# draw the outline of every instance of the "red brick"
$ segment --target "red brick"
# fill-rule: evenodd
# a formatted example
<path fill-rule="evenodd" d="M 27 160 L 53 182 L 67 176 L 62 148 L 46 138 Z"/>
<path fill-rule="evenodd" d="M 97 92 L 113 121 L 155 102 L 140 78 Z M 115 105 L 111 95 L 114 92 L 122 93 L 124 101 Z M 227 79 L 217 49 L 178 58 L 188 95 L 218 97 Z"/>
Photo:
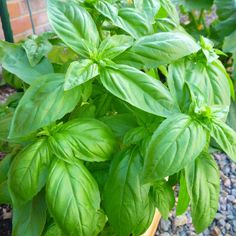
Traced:
<path fill-rule="evenodd" d="M 21 16 L 23 12 L 22 11 L 22 7 L 21 9 L 20 3 L 19 1 L 16 1 L 12 2 L 8 2 L 8 4 L 7 4 L 10 17 L 11 18 L 15 18 Z"/>
<path fill-rule="evenodd" d="M 27 15 L 11 20 L 12 30 L 14 35 L 22 33 L 25 31 L 32 29 L 32 27 L 29 16 Z"/>

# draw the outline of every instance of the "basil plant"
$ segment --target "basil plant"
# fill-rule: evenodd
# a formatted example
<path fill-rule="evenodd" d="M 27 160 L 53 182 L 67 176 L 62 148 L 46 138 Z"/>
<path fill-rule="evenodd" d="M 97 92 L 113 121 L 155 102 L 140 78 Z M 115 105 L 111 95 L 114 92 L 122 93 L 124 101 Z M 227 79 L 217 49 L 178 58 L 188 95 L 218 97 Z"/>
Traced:
<path fill-rule="evenodd" d="M 174 185 L 180 185 L 177 207 L 177 215 L 183 214 L 190 204 L 193 223 L 197 232 L 202 232 L 213 220 L 218 207 L 220 183 L 218 167 L 210 150 L 213 140 L 234 161 L 236 161 L 236 133 L 225 123 L 233 94 L 231 81 L 218 57 L 219 50 L 215 50 L 211 41 L 202 36 L 197 43 L 180 25 L 177 11 L 169 0 L 100 1 L 76 0 L 48 0 L 48 17 L 54 33 L 32 36 L 16 44 L 0 41 L 0 61 L 4 70 L 3 75 L 6 82 L 16 88 L 17 92 L 0 106 L 0 149 L 7 154 L 0 164 L 0 202 L 13 204 L 13 236 L 94 236 L 99 235 L 138 236 L 144 233 L 152 222 L 156 207 L 165 219 L 175 204 Z"/>

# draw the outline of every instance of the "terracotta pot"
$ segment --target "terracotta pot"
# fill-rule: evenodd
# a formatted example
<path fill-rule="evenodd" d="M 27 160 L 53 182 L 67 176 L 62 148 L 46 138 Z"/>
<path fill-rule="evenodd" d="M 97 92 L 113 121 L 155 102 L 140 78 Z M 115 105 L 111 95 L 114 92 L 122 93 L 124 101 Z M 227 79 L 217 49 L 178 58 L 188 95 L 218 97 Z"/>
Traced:
<path fill-rule="evenodd" d="M 159 222 L 161 218 L 161 215 L 158 210 L 156 210 L 153 220 L 150 226 L 146 232 L 142 235 L 140 236 L 154 236 L 158 226 Z"/>

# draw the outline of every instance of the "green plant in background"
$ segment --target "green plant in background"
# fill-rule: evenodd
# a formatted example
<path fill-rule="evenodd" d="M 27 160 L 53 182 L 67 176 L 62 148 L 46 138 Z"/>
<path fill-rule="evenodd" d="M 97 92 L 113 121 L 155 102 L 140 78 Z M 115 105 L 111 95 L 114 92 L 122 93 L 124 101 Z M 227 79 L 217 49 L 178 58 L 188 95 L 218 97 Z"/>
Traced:
<path fill-rule="evenodd" d="M 0 124 L 8 129 L 0 130 L 2 150 L 9 154 L 0 163 L 0 202 L 13 204 L 13 235 L 47 236 L 54 235 L 118 235 L 122 236 L 139 235 L 145 232 L 152 220 L 156 207 L 166 219 L 175 202 L 172 186 L 180 182 L 179 200 L 177 204 L 177 214 L 183 214 L 190 203 L 193 221 L 196 231 L 201 232 L 211 223 L 217 210 L 220 184 L 218 167 L 208 148 L 213 138 L 234 162 L 236 158 L 236 133 L 225 124 L 231 100 L 230 95 L 234 96 L 232 83 L 210 40 L 201 36 L 198 43 L 181 27 L 177 11 L 170 1 L 74 1 L 48 0 L 48 14 L 51 25 L 56 35 L 47 33 L 40 36 L 33 36 L 18 44 L 0 43 L 0 61 L 6 73 L 5 79 L 18 83 L 16 87 L 24 93 L 17 93 L 1 107 Z"/>

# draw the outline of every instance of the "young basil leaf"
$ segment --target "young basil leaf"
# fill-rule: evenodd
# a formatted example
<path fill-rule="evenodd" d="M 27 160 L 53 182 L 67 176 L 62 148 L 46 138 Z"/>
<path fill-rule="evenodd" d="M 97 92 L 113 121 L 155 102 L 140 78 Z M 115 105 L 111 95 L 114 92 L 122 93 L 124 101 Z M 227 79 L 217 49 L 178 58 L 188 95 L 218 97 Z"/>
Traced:
<path fill-rule="evenodd" d="M 150 21 L 153 21 L 155 16 L 157 13 L 160 7 L 160 2 L 155 0 L 134 0 L 134 4 L 136 8 L 137 9 L 141 12 L 143 12 Z"/>
<path fill-rule="evenodd" d="M 102 41 L 99 47 L 98 52 L 98 58 L 105 59 L 107 58 L 112 59 L 116 57 L 132 46 L 133 42 L 133 38 L 129 36 L 125 35 L 114 35 L 110 37 L 109 37 Z"/>
<path fill-rule="evenodd" d="M 107 90 L 117 97 L 142 110 L 156 115 L 165 117 L 177 110 L 174 102 L 168 90 L 161 82 L 156 80 L 142 72 L 134 68 L 124 65 L 115 65 L 116 68 L 110 67 L 102 68 L 100 72 L 100 78 L 102 83 Z"/>
<path fill-rule="evenodd" d="M 223 122 L 217 120 L 213 120 L 215 121 L 212 124 L 211 131 L 211 135 L 217 143 L 228 156 L 235 162 L 236 162 L 236 132 Z"/>
<path fill-rule="evenodd" d="M 191 117 L 184 114 L 177 114 L 166 119 L 157 129 L 154 133 L 148 147 L 147 154 L 144 161 L 144 176 L 145 182 L 154 182 L 155 180 L 159 180 L 171 175 L 179 171 L 184 168 L 187 164 L 191 163 L 200 153 L 203 149 L 206 143 L 206 132 L 202 126 L 196 121 L 191 118 Z"/>
<path fill-rule="evenodd" d="M 48 15 L 50 23 L 53 28 L 59 37 L 70 47 L 76 52 L 80 55 L 84 57 L 88 57 L 91 49 L 98 47 L 99 43 L 99 36 L 98 31 L 94 22 L 92 18 L 88 12 L 83 8 L 79 6 L 79 4 L 71 1 L 67 2 L 59 0 L 48 0 Z"/>
<path fill-rule="evenodd" d="M 132 47 L 119 56 L 115 61 L 116 62 L 122 64 L 126 64 L 138 68 L 142 68 L 145 66 L 149 68 L 155 68 L 161 65 L 168 64 L 181 58 L 191 54 L 198 51 L 200 48 L 193 38 L 185 33 L 177 32 L 163 32 L 161 33 L 157 33 L 149 36 L 145 36 L 137 40 Z"/>
<path fill-rule="evenodd" d="M 116 145 L 115 140 L 113 134 L 109 128 L 103 123 L 97 120 L 93 119 L 78 119 L 76 120 L 72 120 L 59 127 L 56 131 L 52 133 L 48 140 L 48 141 L 53 153 L 58 157 L 68 162 L 74 162 L 75 158 L 87 161 L 96 162 L 105 161 L 110 159 Z"/>
<path fill-rule="evenodd" d="M 5 114 L 0 114 L 0 141 L 7 141 L 7 139 L 9 132 L 12 119 L 14 112 L 14 110 L 12 109 L 7 109 L 7 111 L 3 113 Z"/>
<path fill-rule="evenodd" d="M 135 38 L 139 38 L 140 37 L 154 32 L 151 24 L 149 22 L 145 15 L 142 13 L 133 8 L 123 8 L 119 9 L 114 6 L 106 1 L 101 0 L 94 4 L 97 11 L 98 11 L 110 20 L 111 20 L 113 24 L 120 28 Z"/>
<path fill-rule="evenodd" d="M 190 199 L 187 189 L 187 187 L 185 177 L 183 173 L 182 172 L 180 179 L 180 187 L 178 197 L 178 202 L 176 208 L 176 215 L 180 215 L 184 214 L 184 213 L 187 209 L 189 205 Z"/>
<path fill-rule="evenodd" d="M 47 145 L 47 139 L 40 139 L 34 143 L 27 146 L 27 147 L 17 154 L 12 163 L 9 172 L 9 177 L 8 181 L 9 185 L 9 188 L 14 205 L 21 205 L 32 199 L 42 188 L 45 185 L 48 174 L 48 169 L 50 162 L 50 156 L 49 151 Z"/>
<path fill-rule="evenodd" d="M 9 154 L 3 158 L 0 162 L 0 183 L 5 182 L 3 181 L 7 180 L 7 177 L 10 166 L 11 163 L 14 155 L 13 154 Z"/>
<path fill-rule="evenodd" d="M 142 162 L 141 157 L 138 150 L 133 148 L 125 151 L 116 156 L 113 162 L 111 167 L 110 172 L 107 183 L 105 187 L 104 194 L 104 203 L 105 211 L 108 217 L 109 222 L 116 233 L 117 236 L 121 236 L 138 235 L 142 234 L 147 229 L 151 222 L 155 211 L 155 207 L 149 198 L 149 193 L 150 185 L 141 185 L 140 175 L 142 168 Z"/>
<path fill-rule="evenodd" d="M 220 187 L 220 176 L 217 164 L 214 160 L 209 154 L 204 152 L 196 160 L 196 161 L 185 168 L 185 175 L 187 186 L 191 201 L 191 212 L 193 223 L 197 233 L 202 232 L 206 228 L 207 228 L 214 218 L 218 208 L 218 203 Z"/>
<path fill-rule="evenodd" d="M 25 40 L 22 45 L 26 52 L 29 62 L 31 66 L 36 66 L 43 58 L 47 56 L 47 54 L 51 51 L 52 47 L 51 43 L 46 39 L 42 37 L 34 35 Z"/>
<path fill-rule="evenodd" d="M 175 199 L 174 192 L 171 185 L 169 185 L 167 181 L 163 180 L 161 181 L 157 181 L 153 186 L 153 191 L 152 195 L 154 200 L 155 206 L 157 207 L 161 214 L 164 219 L 168 219 L 169 212 L 171 211 L 174 206 L 175 202 Z"/>
<path fill-rule="evenodd" d="M 65 78 L 64 86 L 64 90 L 69 90 L 86 82 L 91 79 L 95 77 L 99 74 L 98 69 L 98 65 L 93 62 L 92 60 L 88 59 L 84 59 L 84 60 L 72 62 L 69 67 L 66 73 Z"/>
<path fill-rule="evenodd" d="M 31 84 L 39 77 L 46 74 L 53 73 L 53 68 L 52 66 L 46 58 L 42 59 L 39 63 L 33 67 L 31 66 L 29 62 L 26 54 L 24 50 L 20 45 L 8 43 L 9 42 L 0 41 L 0 63 L 4 69 L 5 69 L 18 77 L 26 83 Z"/>
<path fill-rule="evenodd" d="M 50 211 L 57 224 L 63 232 L 64 234 L 73 236 L 82 235 L 93 235 L 96 229 L 97 219 L 97 213 L 100 208 L 100 197 L 97 184 L 91 175 L 81 162 L 74 163 L 73 165 L 69 164 L 58 159 L 53 165 L 47 182 L 46 193 L 47 204 Z"/>
<path fill-rule="evenodd" d="M 14 206 L 13 211 L 13 235 L 16 236 L 37 236 L 42 235 L 43 230 L 46 222 L 46 205 L 44 197 L 44 193 L 41 192 L 41 193 L 36 196 L 35 196 L 33 200 L 28 202 L 24 205 L 20 206 Z"/>
<path fill-rule="evenodd" d="M 2 182 L 0 184 L 0 204 L 10 204 L 12 203 L 11 198 L 8 187 L 8 182 L 6 181 Z"/>
<path fill-rule="evenodd" d="M 10 131 L 9 138 L 16 140 L 33 132 L 40 128 L 44 127 L 61 118 L 66 114 L 72 111 L 77 104 L 80 98 L 80 91 L 76 88 L 72 89 L 68 91 L 64 91 L 63 87 L 64 79 L 64 74 L 50 74 L 45 76 L 38 78 L 25 93 L 20 101 L 13 118 Z"/>

